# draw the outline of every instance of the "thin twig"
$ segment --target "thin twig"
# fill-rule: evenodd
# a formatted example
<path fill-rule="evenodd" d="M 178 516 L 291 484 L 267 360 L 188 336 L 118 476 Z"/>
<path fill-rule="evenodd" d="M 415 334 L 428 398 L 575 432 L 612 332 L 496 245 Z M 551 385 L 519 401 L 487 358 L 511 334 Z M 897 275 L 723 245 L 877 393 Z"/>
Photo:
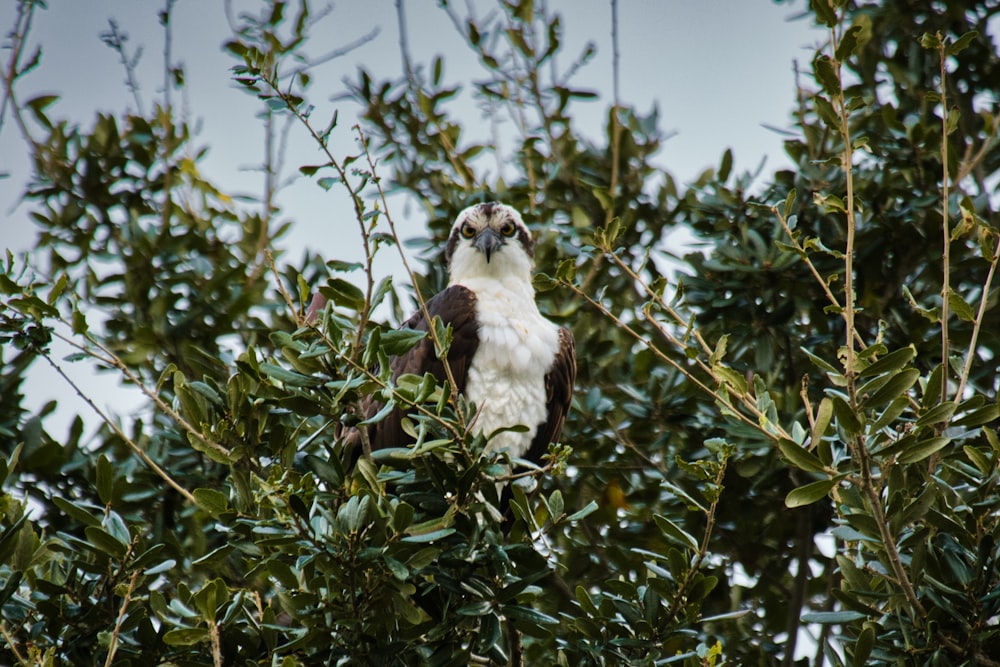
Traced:
<path fill-rule="evenodd" d="M 223 659 L 221 647 L 221 639 L 218 625 L 214 618 L 209 620 L 209 636 L 212 653 L 214 667 L 223 667 Z"/>
<path fill-rule="evenodd" d="M 972 365 L 976 356 L 975 352 L 978 344 L 978 339 L 987 308 L 992 284 L 1000 257 L 1000 236 L 998 236 L 996 246 L 994 250 L 987 276 L 984 283 L 977 313 L 974 323 L 961 375 L 955 397 L 956 402 L 961 401 L 966 386 L 971 373 Z"/>
<path fill-rule="evenodd" d="M 206 447 L 213 450 L 223 457 L 231 459 L 232 453 L 222 445 L 210 439 L 202 433 L 162 399 L 158 393 L 148 388 L 139 376 L 134 373 L 122 359 L 102 343 L 86 333 L 85 339 L 97 348 L 100 354 L 85 345 L 79 343 L 65 335 L 55 331 L 54 335 L 79 351 L 98 361 L 117 369 L 164 413 L 177 423 L 181 428 L 196 438 Z"/>
<path fill-rule="evenodd" d="M 960 183 L 976 169 L 982 161 L 1000 141 L 1000 111 L 991 118 L 990 127 L 986 131 L 987 136 L 976 152 L 971 155 L 967 154 L 959 164 L 955 181 L 956 183 Z"/>
<path fill-rule="evenodd" d="M 154 473 L 192 504 L 196 504 L 194 496 L 171 477 L 166 471 L 150 458 L 148 454 L 123 431 L 121 427 L 99 408 L 93 400 L 87 395 L 81 389 L 48 354 L 42 354 L 43 357 L 77 394 L 114 432 Z"/>
<path fill-rule="evenodd" d="M 619 96 L 620 84 L 620 54 L 618 46 L 618 0 L 611 0 L 611 12 L 613 60 L 612 64 L 613 106 L 610 117 L 612 127 L 610 152 L 611 164 L 608 195 L 611 203 L 605 214 L 604 227 L 608 226 L 614 218 L 615 206 L 618 188 L 621 139 L 623 129 L 619 120 L 620 100 Z M 593 261 L 589 270 L 582 282 L 583 288 L 588 291 L 592 290 L 593 283 L 598 277 L 600 269 L 603 263 L 603 257 L 599 256 Z"/>
<path fill-rule="evenodd" d="M 3 98 L 0 102 L 0 130 L 2 130 L 4 119 L 9 108 L 21 135 L 30 145 L 37 146 L 38 142 L 31 136 L 14 92 L 14 82 L 23 72 L 19 70 L 20 59 L 30 30 L 36 3 L 32 0 L 21 0 L 18 4 L 18 11 L 14 27 L 10 34 L 11 39 L 10 54 L 3 78 L 4 90 Z"/>
<path fill-rule="evenodd" d="M 397 17 L 397 22 L 399 34 L 399 44 L 403 70 L 410 90 L 415 91 L 418 85 L 412 65 L 412 60 L 409 51 L 407 25 L 402 0 L 395 0 L 395 5 Z"/>
<path fill-rule="evenodd" d="M 105 663 L 105 667 L 109 667 L 113 664 L 114 658 L 119 646 L 119 638 L 121 629 L 125 619 L 126 611 L 131 601 L 136 584 L 141 571 L 136 570 L 132 575 L 126 592 L 119 611 L 115 626 L 110 639 L 107 657 Z"/>
<path fill-rule="evenodd" d="M 164 79 L 163 83 L 164 89 L 164 108 L 169 112 L 172 107 L 172 98 L 171 91 L 173 87 L 172 45 L 171 13 L 176 0 L 164 0 L 164 8 L 160 15 L 161 21 L 164 28 L 163 69 Z"/>
<path fill-rule="evenodd" d="M 138 47 L 134 55 L 130 60 L 124 44 L 128 41 L 128 35 L 120 31 L 117 21 L 113 18 L 108 20 L 110 31 L 101 34 L 101 39 L 118 54 L 126 75 L 126 85 L 132 94 L 136 107 L 136 114 L 145 117 L 142 101 L 139 93 L 140 87 L 135 75 L 135 68 L 142 54 L 142 47 Z"/>
<path fill-rule="evenodd" d="M 444 345 L 444 341 L 440 340 L 433 324 L 433 320 L 427 308 L 426 301 L 420 292 L 415 273 L 412 269 L 405 253 L 392 216 L 389 211 L 388 203 L 379 178 L 375 175 L 376 166 L 369 150 L 367 139 L 361 127 L 355 125 L 355 130 L 358 134 L 374 184 L 377 190 L 383 211 L 402 264 L 412 286 L 422 314 L 427 324 L 428 334 L 441 358 L 446 377 L 453 390 L 458 388 L 450 364 L 447 360 L 447 351 Z M 464 428 L 464 417 L 460 411 L 456 411 Z"/>
<path fill-rule="evenodd" d="M 945 380 L 941 385 L 941 402 L 948 401 L 949 350 L 950 286 L 950 258 L 951 232 L 949 222 L 949 184 L 948 161 L 948 115 L 946 84 L 946 60 L 944 39 L 940 39 L 938 48 L 941 104 L 942 111 L 941 126 L 942 131 L 941 146 L 942 176 L 942 274 L 941 309 L 941 364 Z"/>
<path fill-rule="evenodd" d="M 706 523 L 703 535 L 696 554 L 678 586 L 673 598 L 665 614 L 665 618 L 672 620 L 681 612 L 682 608 L 687 602 L 688 590 L 700 568 L 707 556 L 716 520 L 716 515 L 721 493 L 716 493 L 705 515 Z M 729 455 L 724 455 L 721 460 L 714 482 L 716 488 L 721 489 L 728 463 Z"/>
<path fill-rule="evenodd" d="M 771 424 L 778 433 L 773 433 L 764 428 L 760 418 L 764 416 L 751 401 L 742 401 L 757 418 L 757 422 L 743 414 L 722 392 L 714 390 L 693 374 L 690 369 L 683 366 L 662 352 L 647 338 L 619 318 L 605 306 L 583 291 L 581 287 L 570 281 L 559 281 L 562 285 L 572 290 L 576 295 L 585 300 L 619 328 L 645 347 L 661 361 L 681 373 L 698 388 L 716 400 L 725 412 L 769 438 L 789 438 L 790 436 L 777 424 Z M 721 384 L 724 381 L 709 369 L 709 373 L 713 379 Z"/>
<path fill-rule="evenodd" d="M 7 627 L 5 620 L 0 620 L 0 633 L 4 638 L 8 646 L 19 664 L 26 667 L 30 664 L 27 659 L 21 654 L 14 637 Z"/>
<path fill-rule="evenodd" d="M 776 206 L 771 206 L 772 212 L 777 218 L 791 243 L 795 248 L 797 253 L 803 260 L 818 285 L 822 288 L 827 299 L 836 310 L 846 319 L 846 311 L 830 288 L 827 280 L 824 279 L 815 265 L 809 257 L 805 247 L 800 241 L 789 225 L 786 218 Z M 863 351 L 866 346 L 859 332 L 851 327 L 856 343 Z"/>
<path fill-rule="evenodd" d="M 688 322 L 654 290 L 637 272 L 606 244 L 601 247 L 604 252 L 604 256 L 608 257 L 635 283 L 641 285 L 651 300 L 643 309 L 643 314 L 648 322 L 675 348 L 683 352 L 686 347 L 671 331 L 667 326 L 657 320 L 652 314 L 652 305 L 654 304 L 665 312 L 680 326 L 688 326 Z M 761 427 L 767 417 L 758 409 L 756 400 L 745 391 L 739 394 L 740 401 L 758 420 L 756 428 L 770 438 L 776 435 Z M 700 358 L 695 358 L 694 363 L 704 372 L 709 375 L 718 383 L 724 384 L 723 378 L 707 363 Z M 711 355 L 714 351 L 697 329 L 692 329 L 691 335 L 700 346 L 704 354 Z M 777 436 L 785 438 L 791 437 L 778 424 L 771 424 L 778 432 Z M 696 380 L 689 370 L 676 366 L 688 379 Z M 713 392 L 713 397 L 719 400 L 719 395 Z"/>
<path fill-rule="evenodd" d="M 848 382 L 848 392 L 852 408 L 857 407 L 856 384 L 856 356 L 855 337 L 857 333 L 855 325 L 855 314 L 856 304 L 854 290 L 854 270 L 855 238 L 857 222 L 855 212 L 853 185 L 853 150 L 850 131 L 847 105 L 843 91 L 842 63 L 836 62 L 836 73 L 839 92 L 835 100 L 837 104 L 838 116 L 840 123 L 839 130 L 844 147 L 841 157 L 846 183 L 846 192 L 845 201 L 847 229 L 844 255 L 845 291 L 843 314 L 845 322 L 846 340 L 845 376 Z M 831 47 L 836 52 L 838 45 L 838 40 L 835 28 L 831 28 Z"/>

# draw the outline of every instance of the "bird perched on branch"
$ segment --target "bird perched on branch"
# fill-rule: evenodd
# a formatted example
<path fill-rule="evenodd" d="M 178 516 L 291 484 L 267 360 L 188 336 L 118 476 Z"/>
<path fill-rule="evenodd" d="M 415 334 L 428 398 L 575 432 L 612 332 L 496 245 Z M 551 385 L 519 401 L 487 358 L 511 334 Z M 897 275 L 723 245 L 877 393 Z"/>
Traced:
<path fill-rule="evenodd" d="M 526 430 L 500 432 L 488 442 L 486 452 L 506 451 L 511 459 L 521 458 L 538 462 L 550 443 L 558 441 L 569 408 L 576 371 L 574 340 L 570 331 L 554 324 L 539 314 L 532 283 L 534 242 L 518 211 L 509 206 L 491 201 L 462 210 L 453 225 L 445 252 L 449 273 L 449 286 L 426 302 L 426 314 L 452 327 L 453 337 L 447 356 L 455 388 L 478 408 L 471 430 L 486 435 L 504 427 L 525 426 Z M 391 360 L 393 380 L 404 374 L 432 373 L 441 384 L 449 378 L 430 338 L 423 338 L 412 350 Z M 368 437 L 372 450 L 403 446 L 413 440 L 401 428 L 402 411 L 397 407 L 384 419 L 368 426 Z M 422 310 L 403 323 L 405 329 L 428 330 L 428 319 Z M 373 415 L 380 406 L 373 404 L 366 407 L 367 417 Z"/>

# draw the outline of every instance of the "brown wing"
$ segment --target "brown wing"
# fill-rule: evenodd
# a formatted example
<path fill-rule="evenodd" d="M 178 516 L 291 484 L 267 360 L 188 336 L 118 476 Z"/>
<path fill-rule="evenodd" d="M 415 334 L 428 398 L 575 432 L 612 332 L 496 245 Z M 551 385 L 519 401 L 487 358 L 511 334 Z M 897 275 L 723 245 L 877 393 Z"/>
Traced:
<path fill-rule="evenodd" d="M 576 374 L 575 344 L 573 336 L 568 328 L 559 328 L 559 341 L 560 345 L 552 365 L 545 377 L 545 384 L 547 396 L 547 420 L 539 426 L 525 457 L 526 459 L 538 463 L 547 451 L 549 443 L 558 441 L 571 403 Z"/>
<path fill-rule="evenodd" d="M 447 356 L 456 385 L 452 391 L 464 392 L 469 366 L 478 346 L 478 326 L 476 322 L 476 296 L 472 291 L 462 285 L 453 285 L 436 295 L 427 302 L 427 311 L 431 318 L 440 317 L 443 323 L 452 327 L 453 339 Z M 393 380 L 404 374 L 422 375 L 430 371 L 441 384 L 447 379 L 442 361 L 436 357 L 433 341 L 429 338 L 424 338 L 414 348 L 390 361 Z M 397 406 L 385 419 L 369 427 L 369 440 L 373 450 L 410 444 L 413 440 L 401 429 L 401 420 L 405 413 Z M 407 320 L 401 327 L 427 332 L 429 324 L 420 311 Z M 371 418 L 383 405 L 376 401 L 369 401 L 362 407 L 366 418 Z M 354 460 L 360 453 L 360 447 L 356 446 L 353 455 Z"/>

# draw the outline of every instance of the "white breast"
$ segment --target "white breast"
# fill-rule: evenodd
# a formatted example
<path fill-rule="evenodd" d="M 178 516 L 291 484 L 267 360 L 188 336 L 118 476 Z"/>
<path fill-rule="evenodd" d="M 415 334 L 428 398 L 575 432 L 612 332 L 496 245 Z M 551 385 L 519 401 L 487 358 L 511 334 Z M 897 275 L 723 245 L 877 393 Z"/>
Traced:
<path fill-rule="evenodd" d="M 506 449 L 511 458 L 522 457 L 528 449 L 539 425 L 547 419 L 545 376 L 552 364 L 559 346 L 558 328 L 539 314 L 530 290 L 513 291 L 494 280 L 465 284 L 476 293 L 479 344 L 469 368 L 465 395 L 478 406 L 479 413 L 473 428 L 474 432 L 488 435 L 499 428 L 523 425 L 529 429 L 525 432 L 505 432 L 491 439 L 487 447 L 488 452 Z"/>

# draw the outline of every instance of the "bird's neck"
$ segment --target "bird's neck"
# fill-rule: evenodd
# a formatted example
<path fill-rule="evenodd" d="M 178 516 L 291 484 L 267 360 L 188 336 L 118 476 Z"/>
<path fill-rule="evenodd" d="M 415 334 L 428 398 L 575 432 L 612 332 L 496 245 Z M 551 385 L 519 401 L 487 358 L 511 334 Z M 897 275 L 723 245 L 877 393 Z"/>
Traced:
<path fill-rule="evenodd" d="M 462 284 L 475 292 L 492 291 L 500 289 L 534 301 L 534 289 L 532 283 L 532 267 L 529 260 L 525 258 L 505 256 L 501 253 L 488 263 L 479 256 L 463 253 L 453 258 L 450 268 L 449 285 Z"/>
<path fill-rule="evenodd" d="M 449 284 L 452 285 L 459 284 L 471 290 L 481 298 L 488 298 L 495 295 L 504 294 L 510 297 L 514 297 L 526 307 L 534 304 L 534 289 L 530 280 L 516 280 L 509 276 L 502 279 L 485 276 L 474 276 L 459 280 L 452 279 Z"/>

